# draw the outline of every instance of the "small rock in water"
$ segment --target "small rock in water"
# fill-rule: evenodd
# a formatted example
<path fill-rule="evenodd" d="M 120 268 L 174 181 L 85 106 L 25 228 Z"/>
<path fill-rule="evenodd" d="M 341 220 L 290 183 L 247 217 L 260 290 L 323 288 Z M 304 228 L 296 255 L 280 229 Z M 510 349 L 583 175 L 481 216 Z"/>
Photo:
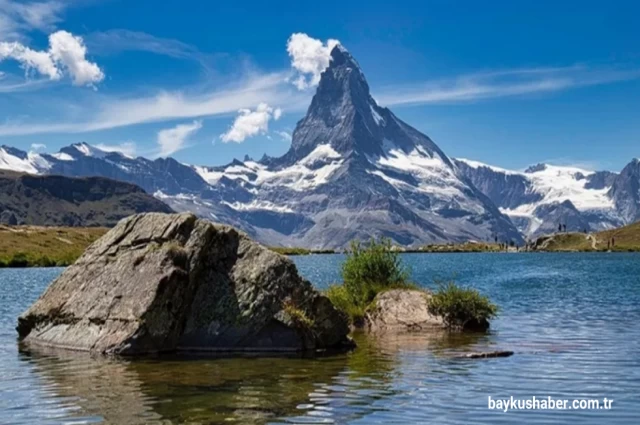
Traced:
<path fill-rule="evenodd" d="M 436 329 L 440 330 L 445 327 L 441 318 L 431 315 L 428 310 L 428 300 L 431 295 L 423 291 L 415 290 L 394 289 L 378 294 L 373 303 L 365 318 L 365 325 L 368 330 L 374 332 L 398 331 L 403 332 L 411 332 Z"/>
<path fill-rule="evenodd" d="M 365 317 L 365 328 L 372 332 L 391 332 L 452 331 L 445 326 L 441 317 L 432 315 L 429 310 L 429 304 L 432 294 L 423 290 L 401 289 L 395 289 L 379 293 L 374 300 Z M 457 331 L 471 331 L 482 332 L 487 330 L 490 326 L 487 320 L 480 322 L 468 321 L 463 329 L 453 329 Z"/>
<path fill-rule="evenodd" d="M 485 358 L 489 358 L 508 357 L 514 354 L 514 351 L 502 350 L 497 351 L 481 352 L 475 352 L 463 354 L 455 357 L 457 358 L 478 359 Z"/>

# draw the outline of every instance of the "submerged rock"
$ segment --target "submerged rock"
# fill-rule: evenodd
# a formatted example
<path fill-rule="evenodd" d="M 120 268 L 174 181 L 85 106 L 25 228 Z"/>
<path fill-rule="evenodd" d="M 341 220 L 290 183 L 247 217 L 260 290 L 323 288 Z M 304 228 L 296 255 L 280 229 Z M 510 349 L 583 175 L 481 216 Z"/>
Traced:
<path fill-rule="evenodd" d="M 409 332 L 433 330 L 451 330 L 446 327 L 442 318 L 431 314 L 428 307 L 431 295 L 428 291 L 418 290 L 395 289 L 383 292 L 377 295 L 367 313 L 364 320 L 365 328 L 373 332 L 391 331 L 396 332 Z M 459 331 L 486 331 L 490 325 L 488 321 L 478 322 L 470 319 L 461 329 L 453 329 Z"/>
<path fill-rule="evenodd" d="M 484 358 L 488 358 L 511 357 L 514 353 L 513 351 L 503 350 L 497 350 L 499 351 L 482 352 L 478 352 L 466 353 L 461 355 L 455 356 L 455 358 L 478 359 Z"/>
<path fill-rule="evenodd" d="M 200 351 L 299 351 L 347 347 L 350 343 L 347 319 L 335 309 L 329 300 L 298 275 L 295 265 L 288 259 L 254 242 L 233 228 L 198 219 L 193 214 L 168 214 L 150 213 L 128 217 L 88 248 L 75 264 L 68 268 L 18 320 L 18 336 L 24 343 L 109 354 L 132 355 L 163 352 Z"/>

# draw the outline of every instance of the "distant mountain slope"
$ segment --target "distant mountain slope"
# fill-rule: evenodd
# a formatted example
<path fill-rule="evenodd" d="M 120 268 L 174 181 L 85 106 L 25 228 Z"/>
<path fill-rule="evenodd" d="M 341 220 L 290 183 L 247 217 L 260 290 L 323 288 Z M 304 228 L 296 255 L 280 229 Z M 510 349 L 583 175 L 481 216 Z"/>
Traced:
<path fill-rule="evenodd" d="M 170 212 L 171 208 L 159 200 L 149 195 L 138 187 L 131 184 L 100 177 L 78 178 L 50 175 L 32 175 L 0 170 L 0 221 L 4 224 L 22 224 L 52 226 L 113 226 L 122 218 L 139 212 Z"/>
<path fill-rule="evenodd" d="M 605 251 L 609 250 L 614 251 L 640 251 L 640 221 L 632 224 L 618 228 L 590 234 L 574 233 L 560 233 L 552 235 L 543 236 L 538 239 L 535 244 L 535 249 L 547 251 Z"/>
<path fill-rule="evenodd" d="M 529 168 L 523 172 L 511 171 L 465 159 L 455 159 L 454 161 L 463 174 L 498 206 L 503 213 L 507 214 L 523 234 L 531 237 L 556 231 L 559 224 L 567 224 L 567 230 L 578 231 L 595 231 L 618 227 L 630 221 L 622 215 L 611 192 L 619 179 L 619 175 L 607 171 L 595 172 L 572 167 L 565 167 L 541 164 Z"/>
<path fill-rule="evenodd" d="M 615 204 L 618 211 L 626 224 L 640 220 L 640 159 L 634 159 L 623 169 L 613 182 L 609 193 Z"/>

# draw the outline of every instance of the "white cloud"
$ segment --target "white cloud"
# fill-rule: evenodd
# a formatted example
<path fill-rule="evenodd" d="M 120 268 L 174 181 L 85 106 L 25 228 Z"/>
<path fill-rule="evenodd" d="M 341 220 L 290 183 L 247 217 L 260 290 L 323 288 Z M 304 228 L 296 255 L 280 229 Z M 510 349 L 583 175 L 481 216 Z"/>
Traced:
<path fill-rule="evenodd" d="M 184 148 L 186 143 L 191 136 L 199 131 L 202 127 L 202 121 L 195 121 L 190 124 L 180 124 L 173 128 L 161 130 L 158 134 L 157 141 L 159 148 L 158 156 L 165 157 L 170 155 Z"/>
<path fill-rule="evenodd" d="M 325 43 L 320 40 L 312 38 L 304 33 L 294 33 L 289 38 L 287 44 L 287 51 L 291 59 L 291 65 L 297 73 L 291 81 L 300 91 L 315 86 L 319 83 L 321 74 L 329 65 L 331 57 L 330 54 L 333 48 L 340 43 L 338 40 L 330 39 Z"/>
<path fill-rule="evenodd" d="M 261 134 L 266 134 L 268 130 L 268 124 L 271 119 L 278 120 L 281 116 L 282 112 L 280 108 L 273 108 L 265 103 L 260 103 L 255 110 L 245 109 L 239 109 L 239 115 L 234 121 L 232 125 L 227 132 L 222 134 L 219 138 L 224 142 L 231 142 L 242 143 L 246 138 Z"/>
<path fill-rule="evenodd" d="M 83 42 L 82 38 L 65 31 L 57 31 L 49 36 L 49 40 L 50 46 L 49 53 L 51 57 L 65 68 L 71 76 L 75 85 L 89 85 L 100 82 L 104 79 L 104 74 L 97 64 L 90 62 L 86 59 L 87 50 Z"/>
<path fill-rule="evenodd" d="M 61 74 L 49 52 L 40 51 L 36 51 L 24 46 L 17 42 L 0 42 L 0 62 L 6 59 L 11 58 L 21 63 L 27 73 L 33 70 L 47 77 L 52 80 L 57 80 L 61 78 Z"/>
<path fill-rule="evenodd" d="M 34 143 L 32 144 L 31 145 L 31 151 L 36 152 L 41 152 L 47 149 L 45 144 Z"/>
<path fill-rule="evenodd" d="M 100 143 L 93 146 L 105 152 L 117 152 L 130 157 L 136 157 L 137 147 L 134 142 L 124 142 L 119 144 L 108 144 Z"/>
<path fill-rule="evenodd" d="M 290 142 L 292 139 L 292 135 L 290 132 L 284 131 L 275 131 L 275 133 L 281 137 L 283 141 L 285 141 Z"/>
<path fill-rule="evenodd" d="M 65 31 L 57 31 L 49 36 L 49 49 L 45 51 L 36 51 L 18 42 L 0 42 L 0 61 L 7 59 L 13 59 L 19 62 L 28 73 L 34 71 L 53 80 L 59 80 L 65 72 L 70 75 L 75 85 L 92 85 L 104 80 L 104 74 L 97 64 L 90 62 L 86 59 L 86 50 L 82 38 Z"/>

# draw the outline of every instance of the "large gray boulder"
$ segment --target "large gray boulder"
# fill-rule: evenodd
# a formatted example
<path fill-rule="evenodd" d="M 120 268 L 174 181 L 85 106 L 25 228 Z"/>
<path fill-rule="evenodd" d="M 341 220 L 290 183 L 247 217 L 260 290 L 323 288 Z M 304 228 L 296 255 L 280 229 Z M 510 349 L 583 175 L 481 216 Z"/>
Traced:
<path fill-rule="evenodd" d="M 329 301 L 298 275 L 295 265 L 288 259 L 254 242 L 233 228 L 198 219 L 193 214 L 170 214 L 150 213 L 128 217 L 88 248 L 75 264 L 68 268 L 18 320 L 18 336 L 24 343 L 109 354 L 130 355 L 164 352 L 196 351 L 201 352 L 234 351 L 281 352 L 341 348 L 349 345 L 347 320 Z"/>

